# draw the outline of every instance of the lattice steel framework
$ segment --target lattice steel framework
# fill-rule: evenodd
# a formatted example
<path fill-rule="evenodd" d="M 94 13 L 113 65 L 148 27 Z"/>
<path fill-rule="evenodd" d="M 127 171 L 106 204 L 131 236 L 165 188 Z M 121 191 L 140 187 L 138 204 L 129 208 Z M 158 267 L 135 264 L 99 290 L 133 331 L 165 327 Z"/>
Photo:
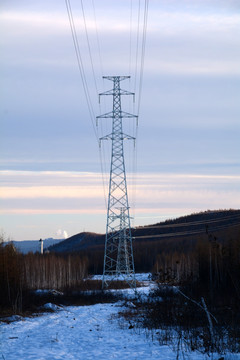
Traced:
<path fill-rule="evenodd" d="M 135 140 L 135 138 L 129 135 L 123 134 L 122 118 L 137 118 L 137 116 L 121 111 L 121 95 L 134 95 L 134 93 L 129 92 L 120 88 L 120 82 L 131 77 L 127 76 L 107 76 L 103 78 L 113 81 L 113 89 L 100 94 L 101 95 L 113 95 L 113 110 L 96 118 L 112 118 L 112 133 L 99 139 L 101 140 L 112 140 L 111 162 L 109 188 L 107 216 L 106 235 L 105 243 L 104 264 L 102 284 L 103 289 L 108 287 L 109 283 L 119 277 L 128 282 L 131 287 L 135 289 L 136 287 L 132 242 L 127 187 L 124 156 L 123 140 L 128 139 Z"/>

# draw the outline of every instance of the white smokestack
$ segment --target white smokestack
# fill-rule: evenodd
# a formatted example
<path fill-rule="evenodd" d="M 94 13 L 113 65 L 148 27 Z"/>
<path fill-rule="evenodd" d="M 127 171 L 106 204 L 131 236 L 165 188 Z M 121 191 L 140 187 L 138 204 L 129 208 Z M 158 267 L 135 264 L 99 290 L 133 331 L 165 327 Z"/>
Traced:
<path fill-rule="evenodd" d="M 43 254 L 43 240 L 41 239 L 39 240 L 40 244 L 40 253 Z"/>

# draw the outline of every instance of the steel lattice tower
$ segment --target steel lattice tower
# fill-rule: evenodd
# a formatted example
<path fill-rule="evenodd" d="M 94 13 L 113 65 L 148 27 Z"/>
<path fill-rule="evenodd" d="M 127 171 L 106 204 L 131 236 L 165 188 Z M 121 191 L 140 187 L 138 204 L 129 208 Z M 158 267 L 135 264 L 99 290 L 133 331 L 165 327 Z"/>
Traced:
<path fill-rule="evenodd" d="M 111 162 L 109 188 L 107 216 L 106 237 L 105 242 L 104 264 L 102 285 L 103 289 L 108 287 L 109 282 L 119 277 L 128 282 L 131 287 L 135 289 L 136 287 L 132 241 L 128 199 L 126 177 L 124 155 L 123 140 L 128 139 L 136 140 L 130 135 L 123 134 L 122 118 L 137 118 L 137 116 L 121 111 L 121 95 L 135 95 L 120 88 L 120 81 L 130 78 L 130 76 L 107 76 L 103 78 L 113 81 L 113 89 L 100 94 L 101 95 L 113 95 L 113 110 L 96 118 L 112 118 L 112 133 L 99 139 L 101 140 L 112 140 Z"/>

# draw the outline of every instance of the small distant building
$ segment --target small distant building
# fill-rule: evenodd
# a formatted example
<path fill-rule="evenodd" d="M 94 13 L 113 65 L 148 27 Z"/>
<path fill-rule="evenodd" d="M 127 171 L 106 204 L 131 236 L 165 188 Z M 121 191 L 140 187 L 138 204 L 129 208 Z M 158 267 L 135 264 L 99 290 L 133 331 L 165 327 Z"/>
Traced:
<path fill-rule="evenodd" d="M 43 240 L 41 239 L 39 240 L 40 244 L 40 253 L 43 254 Z"/>

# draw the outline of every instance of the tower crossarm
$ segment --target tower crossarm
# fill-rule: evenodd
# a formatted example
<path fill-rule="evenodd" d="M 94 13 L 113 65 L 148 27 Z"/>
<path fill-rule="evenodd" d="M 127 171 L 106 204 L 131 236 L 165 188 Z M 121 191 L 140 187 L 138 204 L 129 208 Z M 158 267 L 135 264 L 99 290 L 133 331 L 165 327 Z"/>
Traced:
<path fill-rule="evenodd" d="M 136 115 L 134 115 L 127 112 L 122 111 L 118 113 L 118 117 L 121 118 L 136 118 L 137 120 L 138 116 Z M 104 118 L 115 118 L 116 116 L 113 111 L 106 113 L 98 116 L 96 117 L 97 119 Z"/>
<path fill-rule="evenodd" d="M 134 137 L 123 133 L 119 138 L 118 136 L 118 140 L 136 140 L 136 138 Z M 111 134 L 107 135 L 103 137 L 99 138 L 99 140 L 113 140 L 113 136 L 114 135 Z"/>
<path fill-rule="evenodd" d="M 131 96 L 135 97 L 135 93 L 131 92 L 121 89 L 119 91 L 119 95 L 133 95 Z M 113 89 L 106 91 L 99 94 L 99 100 L 100 102 L 100 97 L 104 95 L 115 95 L 114 93 L 114 89 Z"/>
<path fill-rule="evenodd" d="M 119 82 L 124 80 L 126 79 L 130 79 L 130 76 L 103 76 L 103 80 L 104 79 L 110 80 L 114 82 L 117 80 L 119 81 Z"/>

